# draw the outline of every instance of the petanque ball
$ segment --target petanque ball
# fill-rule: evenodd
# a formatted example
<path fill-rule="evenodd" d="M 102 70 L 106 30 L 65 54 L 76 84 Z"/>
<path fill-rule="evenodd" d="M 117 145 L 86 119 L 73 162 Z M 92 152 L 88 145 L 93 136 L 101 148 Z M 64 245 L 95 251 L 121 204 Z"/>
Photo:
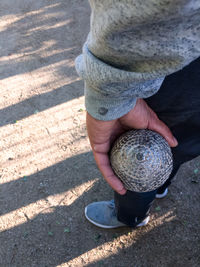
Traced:
<path fill-rule="evenodd" d="M 125 133 L 118 138 L 115 142 L 111 150 L 110 155 L 110 160 L 112 168 L 117 177 L 124 183 L 126 189 L 136 192 L 145 192 L 152 191 L 158 188 L 163 185 L 170 175 L 173 167 L 173 163 L 172 154 L 170 147 L 167 142 L 162 136 L 155 132 L 150 130 L 142 129 L 144 130 L 131 130 Z"/>

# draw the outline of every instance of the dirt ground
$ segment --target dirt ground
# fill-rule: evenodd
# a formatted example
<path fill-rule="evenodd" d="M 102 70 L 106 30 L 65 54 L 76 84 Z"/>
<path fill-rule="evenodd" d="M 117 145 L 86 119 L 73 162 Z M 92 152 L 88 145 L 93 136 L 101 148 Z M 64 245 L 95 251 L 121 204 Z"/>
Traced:
<path fill-rule="evenodd" d="M 86 135 L 85 122 L 85 111 L 83 93 L 83 83 L 78 77 L 74 68 L 74 59 L 81 51 L 81 47 L 88 33 L 90 8 L 86 0 L 0 0 L 0 150 L 0 267 L 48 267 L 52 266 L 73 267 L 78 266 L 149 267 L 165 266 L 200 267 L 200 157 L 182 166 L 170 188 L 169 195 L 164 200 L 156 200 L 151 211 L 151 222 L 146 226 L 136 230 L 128 228 L 113 230 L 102 230 L 90 224 L 84 217 L 84 208 L 88 203 L 98 200 L 112 199 L 112 191 L 102 178 L 95 164 Z"/>

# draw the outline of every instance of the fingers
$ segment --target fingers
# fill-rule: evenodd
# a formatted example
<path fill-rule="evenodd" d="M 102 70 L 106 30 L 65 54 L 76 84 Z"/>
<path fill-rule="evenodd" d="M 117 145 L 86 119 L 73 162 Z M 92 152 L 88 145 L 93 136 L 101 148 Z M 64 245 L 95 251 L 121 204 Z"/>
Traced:
<path fill-rule="evenodd" d="M 155 119 L 151 120 L 148 126 L 148 129 L 158 132 L 159 134 L 163 136 L 171 147 L 176 147 L 178 145 L 178 141 L 176 139 L 173 135 L 171 131 L 165 123 L 164 123 L 156 117 Z"/>
<path fill-rule="evenodd" d="M 122 182 L 117 178 L 112 169 L 110 165 L 109 157 L 108 157 L 107 153 L 96 152 L 94 149 L 93 152 L 97 165 L 104 177 L 104 178 L 107 182 L 113 189 L 114 190 L 120 194 L 123 195 L 126 193 L 126 190 Z M 97 146 L 95 146 L 96 148 L 97 150 Z"/>
<path fill-rule="evenodd" d="M 126 193 L 126 189 L 125 189 L 123 184 L 122 183 L 115 175 L 110 165 L 110 163 L 108 154 L 112 142 L 115 138 L 121 131 L 122 130 L 119 123 L 117 123 L 117 120 L 109 121 L 100 121 L 95 119 L 90 115 L 87 112 L 87 116 L 86 121 L 88 134 L 90 142 L 96 162 L 98 167 L 103 175 L 105 179 L 112 188 L 120 194 L 122 195 Z"/>
<path fill-rule="evenodd" d="M 146 128 L 157 132 L 165 138 L 168 143 L 171 147 L 174 147 L 178 145 L 178 143 L 176 139 L 166 124 L 161 121 L 156 114 L 147 104 L 143 99 L 138 99 L 134 108 L 128 113 L 121 118 L 120 117 L 120 122 L 124 125 L 131 127 L 135 129 L 146 129 Z"/>

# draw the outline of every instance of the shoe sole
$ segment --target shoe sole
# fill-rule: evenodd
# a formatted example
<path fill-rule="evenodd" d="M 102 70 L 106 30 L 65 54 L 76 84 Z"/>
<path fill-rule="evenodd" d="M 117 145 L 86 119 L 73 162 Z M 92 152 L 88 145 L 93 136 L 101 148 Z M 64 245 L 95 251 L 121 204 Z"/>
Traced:
<path fill-rule="evenodd" d="M 109 226 L 100 224 L 94 221 L 87 216 L 87 207 L 85 207 L 85 216 L 87 220 L 96 226 L 102 228 L 107 229 L 111 229 L 123 227 L 128 227 L 130 226 L 123 224 L 125 225 L 113 226 Z M 148 217 L 141 222 L 141 223 L 136 226 L 137 227 L 141 227 L 147 225 L 149 221 L 150 217 L 148 215 Z"/>
<path fill-rule="evenodd" d="M 156 194 L 156 198 L 159 199 L 164 198 L 168 193 L 168 188 L 166 188 L 164 192 L 161 194 Z"/>
<path fill-rule="evenodd" d="M 147 225 L 150 219 L 150 216 L 149 216 L 145 218 L 141 223 L 136 226 L 137 227 L 141 227 Z"/>

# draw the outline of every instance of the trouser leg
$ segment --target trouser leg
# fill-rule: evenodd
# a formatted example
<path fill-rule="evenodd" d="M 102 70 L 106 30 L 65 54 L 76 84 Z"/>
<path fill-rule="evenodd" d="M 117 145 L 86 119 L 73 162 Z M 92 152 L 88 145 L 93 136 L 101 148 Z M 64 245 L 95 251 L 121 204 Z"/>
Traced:
<path fill-rule="evenodd" d="M 115 203 L 117 216 L 118 220 L 132 227 L 134 227 L 142 221 L 148 216 L 150 208 L 152 203 L 155 198 L 156 192 L 156 190 L 150 192 L 140 193 L 129 191 L 124 195 L 119 195 L 116 191 L 114 194 Z"/>
<path fill-rule="evenodd" d="M 142 221 L 149 215 L 150 209 L 151 206 L 155 198 L 157 192 L 157 188 L 156 190 L 142 193 L 130 191 L 128 190 L 126 194 L 125 195 L 121 195 L 116 192 L 114 192 L 114 196 L 116 211 L 117 216 L 118 220 L 130 226 L 130 227 L 134 227 Z M 161 190 L 166 188 L 170 184 L 172 179 L 178 170 L 178 165 L 175 169 L 174 167 L 173 170 L 169 178 L 165 184 L 161 188 Z"/>
<path fill-rule="evenodd" d="M 169 178 L 165 183 L 160 189 L 162 191 L 170 185 L 172 180 L 179 168 L 181 164 L 190 160 L 191 160 L 200 155 L 200 113 L 196 113 L 190 118 L 186 121 L 176 126 L 171 127 L 171 130 L 176 137 L 179 142 L 179 144 L 176 148 L 172 148 L 172 151 L 174 160 L 174 167 L 172 173 Z"/>
<path fill-rule="evenodd" d="M 167 77 L 163 83 L 158 93 L 145 100 L 148 104 L 156 113 L 160 119 L 168 125 L 174 135 L 178 139 L 179 144 L 176 148 L 172 148 L 174 167 L 172 173 L 169 178 L 163 186 L 164 189 L 169 186 L 172 179 L 178 170 L 181 164 L 194 158 L 200 154 L 200 58 L 193 62 L 182 70 Z M 150 208 L 155 197 L 157 189 L 155 191 L 143 193 L 139 193 L 128 191 L 123 197 L 115 192 L 115 202 L 118 219 L 128 225 L 133 227 L 145 218 L 149 213 Z"/>

